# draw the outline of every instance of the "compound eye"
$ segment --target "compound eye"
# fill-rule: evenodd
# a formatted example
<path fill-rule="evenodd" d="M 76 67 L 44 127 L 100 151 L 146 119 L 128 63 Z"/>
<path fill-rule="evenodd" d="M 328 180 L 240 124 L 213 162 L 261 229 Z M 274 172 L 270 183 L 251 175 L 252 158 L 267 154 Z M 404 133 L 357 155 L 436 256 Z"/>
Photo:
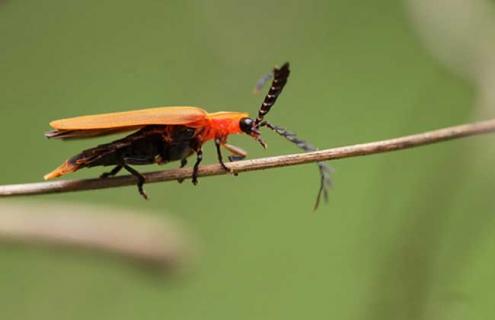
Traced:
<path fill-rule="evenodd" d="M 251 134 L 254 122 L 254 120 L 246 117 L 247 118 L 244 118 L 240 119 L 240 124 L 239 122 L 240 128 L 244 133 Z"/>

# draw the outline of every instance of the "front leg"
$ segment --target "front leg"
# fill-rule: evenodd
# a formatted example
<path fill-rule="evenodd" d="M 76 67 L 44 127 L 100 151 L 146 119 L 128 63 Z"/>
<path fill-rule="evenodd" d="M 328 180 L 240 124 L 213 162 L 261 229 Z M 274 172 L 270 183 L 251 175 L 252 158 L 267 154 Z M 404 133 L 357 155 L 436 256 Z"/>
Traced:
<path fill-rule="evenodd" d="M 232 154 L 228 157 L 231 162 L 232 162 L 244 159 L 247 155 L 247 152 L 244 150 L 236 146 L 225 143 L 223 146 L 225 148 Z"/>
<path fill-rule="evenodd" d="M 197 157 L 193 169 L 192 180 L 192 184 L 197 185 L 198 181 L 198 175 L 199 165 L 203 158 L 203 153 L 201 148 L 200 148 L 196 150 Z"/>
<path fill-rule="evenodd" d="M 220 164 L 227 172 L 233 173 L 233 170 L 226 166 L 226 165 L 223 161 L 223 159 L 221 151 L 221 144 L 222 146 L 220 139 L 216 138 L 218 139 L 215 139 L 215 144 L 217 153 L 217 157 Z"/>

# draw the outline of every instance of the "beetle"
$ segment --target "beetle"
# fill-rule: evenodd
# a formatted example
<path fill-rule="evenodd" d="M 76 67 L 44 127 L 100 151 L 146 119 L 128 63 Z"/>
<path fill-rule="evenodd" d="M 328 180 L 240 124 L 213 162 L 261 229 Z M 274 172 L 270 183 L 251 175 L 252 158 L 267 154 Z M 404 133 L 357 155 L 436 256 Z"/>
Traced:
<path fill-rule="evenodd" d="M 45 133 L 45 137 L 65 140 L 96 137 L 106 135 L 134 131 L 129 136 L 85 150 L 67 160 L 54 170 L 43 177 L 46 181 L 85 168 L 100 166 L 115 166 L 112 170 L 102 174 L 101 179 L 116 175 L 121 169 L 125 169 L 136 178 L 138 191 L 146 199 L 148 198 L 143 188 L 146 178 L 130 165 L 162 164 L 174 161 L 180 161 L 180 168 L 186 166 L 188 157 L 196 153 L 196 160 L 193 167 L 192 182 L 196 185 L 198 181 L 198 170 L 203 157 L 202 145 L 212 139 L 216 147 L 218 161 L 225 170 L 235 174 L 224 162 L 221 147 L 230 152 L 229 161 L 244 159 L 248 154 L 240 148 L 227 143 L 228 136 L 232 134 L 248 134 L 265 148 L 267 144 L 261 139 L 260 128 L 267 127 L 295 144 L 306 152 L 317 150 L 314 146 L 298 138 L 295 134 L 264 120 L 265 115 L 270 111 L 284 87 L 290 74 L 289 63 L 286 63 L 279 68 L 275 67 L 272 72 L 257 83 L 257 90 L 272 77 L 272 84 L 254 120 L 245 112 L 221 112 L 209 113 L 199 107 L 181 106 L 149 108 L 140 110 L 83 116 L 52 121 L 50 125 L 54 130 Z M 318 162 L 321 180 L 315 208 L 317 208 L 322 194 L 327 201 L 327 190 L 330 185 L 330 169 L 324 162 Z"/>

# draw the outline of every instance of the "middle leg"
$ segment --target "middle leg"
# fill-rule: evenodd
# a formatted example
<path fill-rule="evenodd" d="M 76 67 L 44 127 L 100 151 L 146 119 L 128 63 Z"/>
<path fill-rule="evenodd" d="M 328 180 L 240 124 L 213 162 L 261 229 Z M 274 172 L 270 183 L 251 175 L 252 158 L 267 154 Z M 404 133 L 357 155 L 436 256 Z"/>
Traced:
<path fill-rule="evenodd" d="M 184 168 L 187 164 L 187 160 L 188 159 L 185 158 L 181 159 L 180 166 L 179 168 Z M 184 180 L 184 178 L 181 178 L 177 179 L 178 184 L 179 183 L 182 183 Z"/>
<path fill-rule="evenodd" d="M 201 148 L 200 148 L 196 150 L 197 158 L 193 168 L 192 180 L 192 184 L 197 185 L 198 181 L 198 175 L 199 165 L 201 162 L 203 158 L 203 153 Z"/>

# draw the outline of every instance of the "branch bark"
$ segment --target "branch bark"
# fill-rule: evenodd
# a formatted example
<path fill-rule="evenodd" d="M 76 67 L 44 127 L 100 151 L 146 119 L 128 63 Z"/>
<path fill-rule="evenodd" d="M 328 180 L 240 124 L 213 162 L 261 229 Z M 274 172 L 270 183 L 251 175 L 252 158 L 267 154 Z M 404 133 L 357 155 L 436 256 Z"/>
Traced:
<path fill-rule="evenodd" d="M 495 118 L 485 121 L 475 122 L 391 139 L 340 147 L 311 152 L 278 156 L 234 162 L 228 164 L 236 173 L 267 169 L 301 164 L 320 161 L 333 160 L 352 157 L 369 155 L 411 148 L 444 141 L 488 133 L 495 131 Z M 6 185 L 0 186 L 0 197 L 5 197 L 27 195 L 34 195 L 89 190 L 136 185 L 134 177 L 128 175 L 103 179 L 65 180 L 22 184 Z M 146 183 L 152 183 L 192 178 L 192 168 L 175 169 L 145 173 Z M 199 173 L 200 177 L 223 175 L 228 173 L 218 164 L 201 166 Z"/>

